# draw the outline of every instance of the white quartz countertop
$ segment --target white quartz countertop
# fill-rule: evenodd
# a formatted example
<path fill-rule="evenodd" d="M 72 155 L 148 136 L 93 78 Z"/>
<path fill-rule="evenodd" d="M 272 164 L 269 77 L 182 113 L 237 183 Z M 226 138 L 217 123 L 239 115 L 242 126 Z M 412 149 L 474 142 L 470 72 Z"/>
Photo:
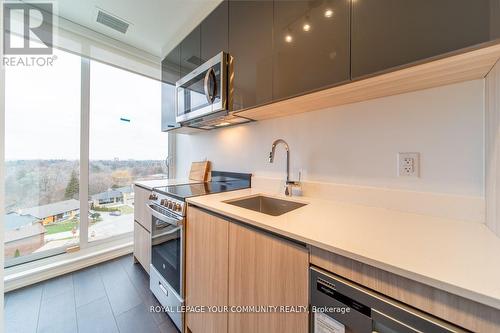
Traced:
<path fill-rule="evenodd" d="M 156 187 L 160 187 L 173 185 L 186 184 L 194 183 L 198 183 L 201 181 L 196 181 L 185 178 L 183 179 L 169 179 L 147 180 L 139 180 L 135 182 L 135 185 L 151 190 Z"/>
<path fill-rule="evenodd" d="M 500 309 L 500 238 L 496 237 L 484 224 L 403 212 L 394 210 L 342 203 L 323 199 L 306 197 L 295 197 L 290 199 L 309 204 L 280 216 L 272 216 L 231 205 L 223 201 L 260 194 L 287 199 L 252 188 L 248 189 L 196 197 L 188 199 L 189 203 L 258 227 L 350 258 L 481 303 Z"/>

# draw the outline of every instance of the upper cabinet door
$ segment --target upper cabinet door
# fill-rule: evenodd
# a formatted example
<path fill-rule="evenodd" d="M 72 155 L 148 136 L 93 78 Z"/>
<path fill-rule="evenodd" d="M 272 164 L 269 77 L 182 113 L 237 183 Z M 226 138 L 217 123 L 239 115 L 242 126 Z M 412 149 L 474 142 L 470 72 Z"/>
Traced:
<path fill-rule="evenodd" d="M 333 85 L 340 82 L 349 80 L 350 60 L 349 61 L 350 0 L 303 1 L 284 0 L 274 2 L 274 72 L 273 83 L 274 99 L 280 99 Z"/>
<path fill-rule="evenodd" d="M 201 24 L 201 58 L 203 63 L 223 51 L 228 52 L 228 1 L 223 1 L 215 10 L 211 12 Z"/>
<path fill-rule="evenodd" d="M 234 57 L 233 104 L 233 110 L 239 110 L 253 107 L 272 101 L 272 63 L 273 41 L 272 35 L 273 23 L 273 1 L 250 1 L 231 0 L 229 4 L 229 53 Z"/>
<path fill-rule="evenodd" d="M 201 53 L 201 29 L 199 24 L 180 44 L 181 64 L 181 77 L 189 73 L 202 64 Z"/>
<path fill-rule="evenodd" d="M 176 112 L 175 108 L 176 104 L 176 97 L 175 84 L 180 78 L 180 46 L 178 45 L 168 54 L 162 62 L 162 131 L 167 131 L 179 127 L 179 125 L 176 121 Z"/>
<path fill-rule="evenodd" d="M 355 78 L 427 58 L 490 40 L 490 38 L 498 37 L 498 26 L 495 22 L 494 8 L 498 8 L 499 0 L 366 0 L 352 1 L 352 77 Z"/>

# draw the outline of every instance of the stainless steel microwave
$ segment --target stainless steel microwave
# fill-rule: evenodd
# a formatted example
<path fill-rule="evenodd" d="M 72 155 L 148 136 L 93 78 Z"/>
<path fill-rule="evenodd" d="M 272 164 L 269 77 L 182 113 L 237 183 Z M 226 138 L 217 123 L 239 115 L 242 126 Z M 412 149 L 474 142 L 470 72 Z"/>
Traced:
<path fill-rule="evenodd" d="M 176 121 L 181 124 L 186 124 L 195 119 L 199 120 L 205 118 L 223 117 L 228 114 L 232 107 L 232 96 L 230 66 L 231 58 L 229 54 L 221 52 L 176 82 Z"/>

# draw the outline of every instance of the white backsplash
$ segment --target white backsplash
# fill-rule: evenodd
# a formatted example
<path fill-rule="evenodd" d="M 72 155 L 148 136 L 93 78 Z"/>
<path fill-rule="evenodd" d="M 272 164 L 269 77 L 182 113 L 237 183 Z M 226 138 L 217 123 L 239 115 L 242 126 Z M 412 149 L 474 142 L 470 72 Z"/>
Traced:
<path fill-rule="evenodd" d="M 207 159 L 212 162 L 212 169 L 226 171 L 249 172 L 258 178 L 285 179 L 285 155 L 283 147 L 277 147 L 275 161 L 272 165 L 267 161 L 273 139 L 281 138 L 289 142 L 291 154 L 291 179 L 296 180 L 301 170 L 303 181 L 310 183 L 332 183 L 337 186 L 378 188 L 384 190 L 401 190 L 413 192 L 450 195 L 454 197 L 475 198 L 481 207 L 484 200 L 484 80 L 474 80 L 457 84 L 372 100 L 294 116 L 263 121 L 191 135 L 178 135 L 176 142 L 177 158 L 176 163 L 177 177 L 186 177 L 192 161 Z M 420 178 L 397 177 L 397 152 L 420 152 Z M 477 213 L 464 213 L 464 218 L 476 220 Z M 404 206 L 403 199 L 399 202 L 393 205 Z"/>
<path fill-rule="evenodd" d="M 425 192 L 421 192 L 393 189 L 378 187 L 360 186 L 339 184 L 320 182 L 301 182 L 302 196 L 307 197 L 312 197 L 366 206 L 383 208 L 407 212 L 461 220 L 472 222 L 481 223 L 485 222 L 485 202 L 484 197 L 476 196 L 466 196 Z M 252 177 L 252 188 L 260 189 L 263 193 L 274 194 L 284 194 L 284 180 L 258 177 Z"/>

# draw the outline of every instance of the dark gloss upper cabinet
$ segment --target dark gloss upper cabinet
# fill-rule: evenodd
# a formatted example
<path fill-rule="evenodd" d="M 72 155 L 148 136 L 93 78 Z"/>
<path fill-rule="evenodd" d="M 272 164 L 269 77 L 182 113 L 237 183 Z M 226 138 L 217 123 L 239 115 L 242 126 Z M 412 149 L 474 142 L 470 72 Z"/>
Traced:
<path fill-rule="evenodd" d="M 201 60 L 204 62 L 220 53 L 221 51 L 228 52 L 228 1 L 224 1 L 206 17 L 201 24 Z"/>
<path fill-rule="evenodd" d="M 274 1 L 274 74 L 273 83 L 274 99 L 280 99 L 322 88 L 341 82 L 349 80 L 350 62 L 349 55 L 350 31 L 350 0 L 329 0 L 321 1 L 315 0 L 307 1 L 289 0 Z"/>
<path fill-rule="evenodd" d="M 181 77 L 189 73 L 203 63 L 201 56 L 201 26 L 199 25 L 180 43 L 181 71 Z"/>
<path fill-rule="evenodd" d="M 358 0 L 352 2 L 352 77 L 356 78 L 379 71 L 406 64 L 487 41 L 498 37 L 499 29 L 497 21 L 499 20 L 498 14 L 499 0 Z"/>
<path fill-rule="evenodd" d="M 233 110 L 239 110 L 248 108 L 272 101 L 272 73 L 273 35 L 273 1 L 250 1 L 229 0 L 229 52 L 234 58 L 234 77 Z"/>
<path fill-rule="evenodd" d="M 175 85 L 176 81 L 180 79 L 180 45 L 178 45 L 164 58 L 161 65 L 162 71 L 162 88 L 161 92 L 162 102 L 162 131 L 167 131 L 179 127 L 175 119 L 176 118 L 175 101 L 176 96 Z"/>

